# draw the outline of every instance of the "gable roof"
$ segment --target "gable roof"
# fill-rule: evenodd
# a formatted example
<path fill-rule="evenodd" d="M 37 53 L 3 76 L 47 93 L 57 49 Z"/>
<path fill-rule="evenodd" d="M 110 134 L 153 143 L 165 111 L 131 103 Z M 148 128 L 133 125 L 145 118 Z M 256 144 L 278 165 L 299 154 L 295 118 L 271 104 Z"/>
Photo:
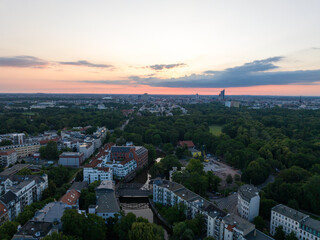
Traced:
<path fill-rule="evenodd" d="M 73 206 L 71 205 L 76 205 L 79 198 L 80 198 L 80 194 L 77 190 L 73 189 L 71 190 L 61 197 L 60 202 L 64 202 L 63 203 Z"/>
<path fill-rule="evenodd" d="M 195 147 L 194 143 L 191 141 L 179 141 L 178 144 L 180 147 L 184 147 L 185 145 L 189 148 L 191 148 Z"/>
<path fill-rule="evenodd" d="M 17 197 L 12 191 L 8 191 L 8 192 L 1 196 L 0 199 L 3 203 L 7 205 L 8 204 L 12 201 L 16 199 Z"/>

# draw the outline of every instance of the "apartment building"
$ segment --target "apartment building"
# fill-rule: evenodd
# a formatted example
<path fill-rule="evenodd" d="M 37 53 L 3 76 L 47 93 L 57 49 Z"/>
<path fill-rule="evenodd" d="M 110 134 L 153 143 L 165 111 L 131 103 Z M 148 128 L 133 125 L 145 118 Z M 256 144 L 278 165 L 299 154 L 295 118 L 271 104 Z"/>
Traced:
<path fill-rule="evenodd" d="M 270 234 L 274 235 L 277 227 L 282 226 L 285 233 L 289 234 L 293 231 L 299 240 L 320 240 L 320 221 L 316 220 L 312 218 L 308 215 L 286 206 L 282 204 L 280 204 L 272 208 L 271 212 L 270 227 Z"/>
<path fill-rule="evenodd" d="M 166 180 L 160 179 L 153 179 L 153 200 L 155 203 L 159 203 L 163 205 L 172 206 L 176 204 L 182 203 L 187 207 L 186 214 L 187 218 L 194 218 L 196 214 L 201 214 L 205 217 L 207 232 L 207 236 L 211 236 L 218 240 L 235 240 L 272 239 L 256 229 L 253 224 L 246 220 L 233 214 L 229 214 L 218 208 L 212 203 L 184 187 L 180 184 Z"/>
<path fill-rule="evenodd" d="M 133 159 L 135 160 L 137 165 L 137 169 L 138 169 L 142 168 L 148 164 L 148 150 L 142 146 L 112 146 L 110 152 L 109 161 L 113 162 L 121 162 L 122 160 Z"/>
<path fill-rule="evenodd" d="M 59 165 L 70 167 L 74 167 L 79 168 L 82 163 L 85 159 L 85 157 L 83 153 L 79 152 L 63 152 L 59 157 Z"/>
<path fill-rule="evenodd" d="M 48 177 L 45 173 L 41 176 L 28 175 L 22 176 L 18 175 L 4 176 L 0 176 L 0 184 L 1 188 L 0 201 L 7 208 L 9 220 L 13 220 L 21 212 L 22 212 L 25 207 L 33 203 L 33 202 L 40 201 L 43 192 L 48 186 Z"/>
<path fill-rule="evenodd" d="M 253 221 L 255 217 L 259 215 L 260 198 L 259 193 L 259 189 L 251 185 L 246 184 L 246 185 L 241 186 L 238 190 L 238 200 L 237 209 L 240 216 L 245 219 L 251 222 Z"/>
<path fill-rule="evenodd" d="M 4 146 L 0 147 L 0 151 L 4 151 L 8 150 L 13 149 L 15 150 L 17 154 L 17 158 L 20 158 L 30 156 L 34 154 L 36 152 L 38 152 L 40 147 L 40 143 L 38 142 L 34 142 L 32 143 L 27 143 L 23 144 L 15 145 Z"/>
<path fill-rule="evenodd" d="M 101 167 L 101 165 L 102 161 L 100 160 L 95 159 L 85 166 L 84 165 L 83 172 L 83 181 L 85 181 L 89 183 L 89 184 L 95 181 L 102 181 L 109 180 L 113 180 L 113 172 L 111 168 L 105 167 Z"/>
<path fill-rule="evenodd" d="M 0 226 L 5 222 L 8 220 L 9 220 L 8 210 L 4 204 L 0 202 Z"/>
<path fill-rule="evenodd" d="M 96 205 L 93 205 L 89 206 L 89 213 L 95 214 L 101 217 L 102 217 L 106 222 L 109 217 L 113 217 L 120 212 L 120 208 L 117 200 L 115 194 L 114 187 L 115 189 L 113 182 L 109 180 L 110 181 L 103 181 L 96 189 L 96 195 L 97 199 L 96 201 Z"/>
<path fill-rule="evenodd" d="M 78 144 L 78 150 L 79 152 L 84 154 L 84 158 L 87 159 L 93 154 L 95 149 L 94 148 L 94 144 L 90 142 L 85 142 L 80 144 Z"/>
<path fill-rule="evenodd" d="M 0 151 L 0 166 L 4 167 L 8 167 L 11 164 L 15 164 L 17 161 L 17 153 L 15 149 L 7 149 L 9 150 Z"/>

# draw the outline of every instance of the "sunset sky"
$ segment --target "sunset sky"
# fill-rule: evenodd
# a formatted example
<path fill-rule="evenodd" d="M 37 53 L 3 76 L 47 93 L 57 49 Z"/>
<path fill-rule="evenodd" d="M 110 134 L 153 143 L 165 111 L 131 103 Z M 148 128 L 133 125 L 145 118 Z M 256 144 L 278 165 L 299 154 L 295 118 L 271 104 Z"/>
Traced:
<path fill-rule="evenodd" d="M 204 94 L 215 95 L 225 88 L 228 95 L 285 95 L 320 96 L 320 0 L 228 0 L 224 1 L 206 0 L 42 0 L 0 0 L 0 93 L 67 93 L 144 94 Z"/>

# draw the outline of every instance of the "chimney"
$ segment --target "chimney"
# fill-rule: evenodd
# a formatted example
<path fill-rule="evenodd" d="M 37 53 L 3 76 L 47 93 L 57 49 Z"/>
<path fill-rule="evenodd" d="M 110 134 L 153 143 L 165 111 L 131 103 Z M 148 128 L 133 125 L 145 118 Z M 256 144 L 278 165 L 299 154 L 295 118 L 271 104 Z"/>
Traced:
<path fill-rule="evenodd" d="M 256 235 L 256 228 L 254 231 L 254 235 L 256 238 L 257 233 Z"/>

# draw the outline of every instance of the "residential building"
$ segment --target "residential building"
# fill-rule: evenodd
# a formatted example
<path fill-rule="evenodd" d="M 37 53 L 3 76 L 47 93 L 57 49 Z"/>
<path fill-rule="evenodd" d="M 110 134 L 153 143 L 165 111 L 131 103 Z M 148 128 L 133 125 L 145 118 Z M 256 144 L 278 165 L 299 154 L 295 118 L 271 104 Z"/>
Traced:
<path fill-rule="evenodd" d="M 238 200 L 237 209 L 240 216 L 245 219 L 251 222 L 253 221 L 255 217 L 259 215 L 260 198 L 259 193 L 259 189 L 251 185 L 246 184 L 246 185 L 241 186 L 238 190 Z"/>
<path fill-rule="evenodd" d="M 80 152 L 63 152 L 59 157 L 59 165 L 61 165 L 69 167 L 74 167 L 79 168 L 82 163 L 85 159 L 84 154 Z"/>
<path fill-rule="evenodd" d="M 178 143 L 178 147 L 182 147 L 183 148 L 185 146 L 187 146 L 188 149 L 195 148 L 195 146 L 193 142 L 191 141 L 179 141 Z"/>
<path fill-rule="evenodd" d="M 49 222 L 42 222 L 32 221 L 28 221 L 24 226 L 19 229 L 17 233 L 13 236 L 12 240 L 23 240 L 27 239 L 34 240 L 38 240 L 52 233 L 53 225 L 53 223 Z"/>
<path fill-rule="evenodd" d="M 296 236 L 299 240 L 320 240 L 320 221 L 316 220 L 312 218 L 308 215 L 286 206 L 282 204 L 280 204 L 272 208 L 271 212 L 270 227 L 270 233 L 274 236 L 277 226 L 283 226 L 283 231 L 287 234 L 294 232 Z"/>
<path fill-rule="evenodd" d="M 188 219 L 193 218 L 198 214 L 202 214 L 205 218 L 205 222 L 207 230 L 207 236 L 211 236 L 218 240 L 238 240 L 251 239 L 268 240 L 272 239 L 255 229 L 253 224 L 246 220 L 233 214 L 228 214 L 210 202 L 186 188 L 182 185 L 174 182 L 160 179 L 153 179 L 153 202 L 169 206 L 182 203 L 186 206 L 186 210 L 185 214 Z"/>
<path fill-rule="evenodd" d="M 62 202 L 51 202 L 46 205 L 40 210 L 36 212 L 34 217 L 32 220 L 32 221 L 39 222 L 48 222 L 53 223 L 58 227 L 56 228 L 61 229 L 62 226 L 61 219 L 65 210 L 67 209 L 71 209 L 73 207 L 69 205 Z"/>
<path fill-rule="evenodd" d="M 112 169 L 114 177 L 117 179 L 122 179 L 128 176 L 129 174 L 134 173 L 137 167 L 137 162 L 133 159 L 128 159 L 117 163 L 116 162 L 112 163 L 103 163 L 103 166 L 107 167 L 111 169 Z"/>
<path fill-rule="evenodd" d="M 84 142 L 86 143 L 79 144 L 78 146 L 79 152 L 84 154 L 84 159 L 88 159 L 94 152 L 95 148 L 94 150 L 94 144 L 90 142 L 88 143 Z"/>
<path fill-rule="evenodd" d="M 67 193 L 62 196 L 60 200 L 60 202 L 61 202 L 76 208 L 79 208 L 79 201 L 80 195 L 81 193 L 74 189 L 67 191 Z"/>
<path fill-rule="evenodd" d="M 1 151 L 0 152 L 0 166 L 4 167 L 8 167 L 11 163 L 12 165 L 15 164 L 17 161 L 17 151 L 16 153 L 15 149 L 7 149 L 9 150 Z"/>
<path fill-rule="evenodd" d="M 137 169 L 138 169 L 142 168 L 148 164 L 148 150 L 145 148 L 141 146 L 112 146 L 110 152 L 109 161 L 114 162 L 120 162 L 124 160 L 133 159 L 135 160 L 137 165 Z"/>
<path fill-rule="evenodd" d="M 112 173 L 114 178 L 118 179 L 122 179 L 124 178 L 129 179 L 135 176 L 136 170 L 139 164 L 140 168 L 148 164 L 148 152 L 146 148 L 139 146 L 115 146 L 111 143 L 105 145 L 93 159 L 91 162 L 84 167 L 84 181 L 91 182 L 95 180 L 99 180 L 99 175 L 101 180 L 113 180 L 108 174 Z"/>
<path fill-rule="evenodd" d="M 0 226 L 5 222 L 10 219 L 9 218 L 8 210 L 4 204 L 0 201 Z"/>
<path fill-rule="evenodd" d="M 25 207 L 33 203 L 33 202 L 40 201 L 43 192 L 48 186 L 48 177 L 45 173 L 41 176 L 37 175 L 28 175 L 22 176 L 18 175 L 4 176 L 0 176 L 0 192 L 1 194 L 0 201 L 4 204 L 8 211 L 9 220 L 13 220 L 21 212 L 22 212 Z"/>
<path fill-rule="evenodd" d="M 0 177 L 7 177 L 12 176 L 19 172 L 20 171 L 25 168 L 31 168 L 31 165 L 29 164 L 17 164 L 15 165 L 14 165 L 10 168 L 6 168 L 4 171 L 0 172 Z"/>
<path fill-rule="evenodd" d="M 83 168 L 83 181 L 88 182 L 89 184 L 95 181 L 113 180 L 113 173 L 111 168 L 105 167 L 98 167 L 101 166 L 101 161 L 95 160 L 95 161 L 90 163 Z"/>
<path fill-rule="evenodd" d="M 96 196 L 97 198 L 96 205 L 93 205 L 89 206 L 89 213 L 94 213 L 107 221 L 107 218 L 112 217 L 113 217 L 120 212 L 120 208 L 117 199 L 115 195 L 114 186 L 112 181 L 103 181 L 96 189 Z"/>
<path fill-rule="evenodd" d="M 83 191 L 81 190 L 88 187 L 88 182 L 73 182 L 70 188 L 68 189 L 70 190 L 74 189 L 78 191 L 79 192 Z"/>
<path fill-rule="evenodd" d="M 23 144 L 15 145 L 4 146 L 0 147 L 0 151 L 5 151 L 10 149 L 14 149 L 16 151 L 18 159 L 19 158 L 30 156 L 34 154 L 35 152 L 39 152 L 40 144 L 39 142 L 34 142 L 32 143 L 27 143 Z"/>
<path fill-rule="evenodd" d="M 0 197 L 0 201 L 6 208 L 8 212 L 8 220 L 12 221 L 13 220 L 16 218 L 21 211 L 20 207 L 20 203 L 19 199 L 13 192 L 9 191 L 8 191 Z"/>

